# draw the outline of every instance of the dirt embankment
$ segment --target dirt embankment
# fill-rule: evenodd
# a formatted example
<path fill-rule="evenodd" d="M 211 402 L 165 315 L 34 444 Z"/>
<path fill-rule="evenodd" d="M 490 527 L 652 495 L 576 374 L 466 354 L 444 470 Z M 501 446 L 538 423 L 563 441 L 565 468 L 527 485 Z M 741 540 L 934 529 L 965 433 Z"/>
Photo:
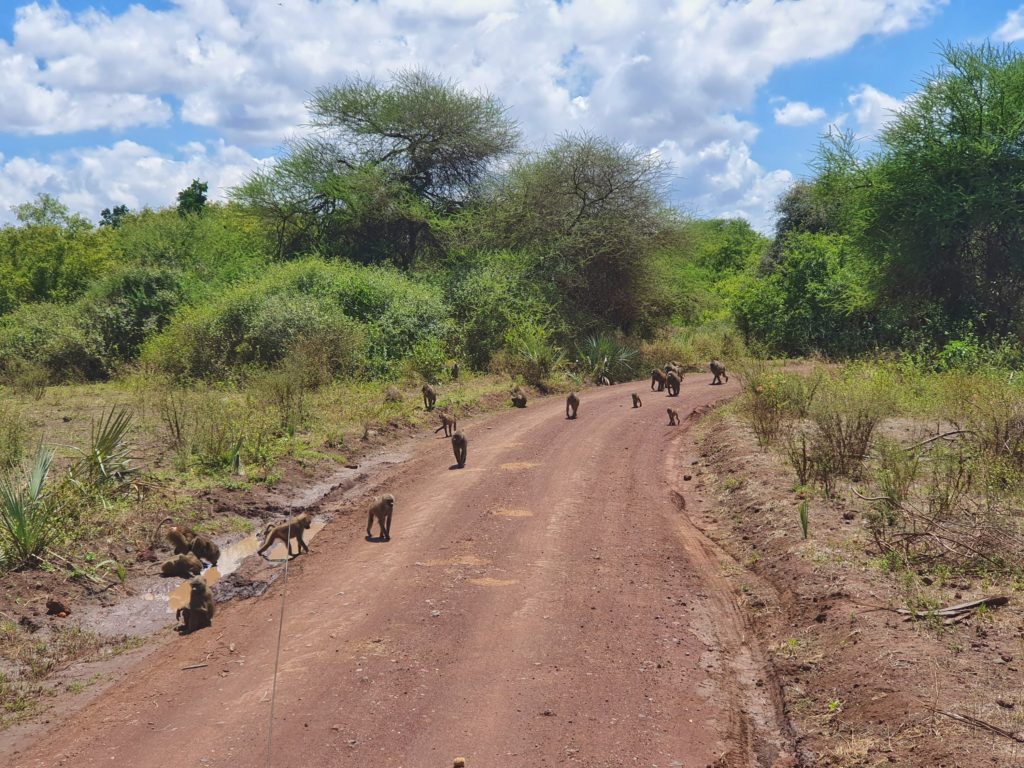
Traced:
<path fill-rule="evenodd" d="M 735 385 L 710 388 L 702 377 L 688 377 L 677 400 L 627 384 L 585 392 L 577 420 L 566 420 L 562 397 L 530 402 L 529 408 L 460 422 L 469 439 L 468 466 L 454 469 L 448 439 L 423 438 L 406 461 L 381 467 L 356 488 L 329 494 L 321 508 L 336 519 L 315 540 L 311 554 L 298 558 L 266 594 L 221 605 L 212 628 L 172 641 L 83 711 L 12 752 L 13 766 L 158 765 L 170 754 L 207 766 L 256 765 L 266 761 L 272 700 L 275 704 L 271 764 L 410 766 L 450 765 L 452 755 L 465 754 L 471 766 L 581 765 L 596 768 L 641 765 L 781 768 L 795 764 L 777 686 L 726 577 L 733 565 L 688 520 L 699 504 L 690 488 L 687 444 L 695 415 L 678 427 L 667 427 L 666 404 L 688 416 L 735 392 Z M 386 491 L 398 497 L 390 543 L 366 542 L 360 510 L 367 497 Z M 276 687 L 278 621 L 283 609 L 284 629 Z M 644 391 L 644 408 L 630 408 L 630 391 Z"/>
<path fill-rule="evenodd" d="M 786 716 L 793 724 L 803 765 L 852 767 L 894 765 L 908 768 L 1022 766 L 1024 760 L 1024 646 L 1024 626 L 1014 585 L 993 585 L 981 580 L 923 578 L 885 572 L 876 560 L 862 514 L 863 502 L 809 498 L 809 539 L 802 538 L 793 473 L 777 456 L 759 450 L 753 435 L 739 422 L 727 416 L 703 426 L 694 476 L 695 497 L 709 502 L 690 513 L 701 529 L 731 553 L 737 565 L 729 579 L 742 595 L 761 646 L 767 649 L 782 686 Z M 909 621 L 895 611 L 911 602 L 950 605 L 998 594 L 1010 596 L 1009 605 L 978 613 L 951 627 L 936 621 Z"/>

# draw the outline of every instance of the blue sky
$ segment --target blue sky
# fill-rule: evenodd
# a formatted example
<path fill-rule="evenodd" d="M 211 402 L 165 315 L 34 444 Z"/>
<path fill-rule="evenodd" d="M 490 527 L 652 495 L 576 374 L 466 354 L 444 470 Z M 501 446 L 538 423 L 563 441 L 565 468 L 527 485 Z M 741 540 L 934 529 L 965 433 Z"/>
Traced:
<path fill-rule="evenodd" d="M 217 197 L 261 162 L 270 162 L 284 138 L 302 131 L 303 103 L 312 89 L 356 75 L 384 78 L 398 67 L 420 66 L 500 96 L 521 123 L 529 145 L 540 147 L 565 131 L 588 130 L 656 151 L 673 164 L 672 199 L 696 215 L 744 216 L 762 230 L 770 230 L 774 199 L 806 171 L 819 137 L 832 123 L 854 131 L 867 143 L 922 76 L 936 66 L 941 43 L 995 39 L 1014 44 L 1024 37 L 1022 2 L 955 0 L 385 0 L 371 3 L 342 0 L 35 0 L 0 1 L 0 223 L 12 220 L 8 208 L 46 191 L 94 220 L 102 208 L 125 202 L 132 208 L 167 205 L 195 176 L 206 180 Z"/>

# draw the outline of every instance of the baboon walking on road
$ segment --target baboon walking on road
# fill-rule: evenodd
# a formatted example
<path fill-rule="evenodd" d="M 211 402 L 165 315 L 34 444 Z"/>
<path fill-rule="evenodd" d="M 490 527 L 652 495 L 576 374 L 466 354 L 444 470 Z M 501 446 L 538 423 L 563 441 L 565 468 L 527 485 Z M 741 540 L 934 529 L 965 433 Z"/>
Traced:
<path fill-rule="evenodd" d="M 380 538 L 385 541 L 390 541 L 390 530 L 395 500 L 394 496 L 390 494 L 386 494 L 377 500 L 370 507 L 368 511 L 368 519 L 366 533 L 367 539 L 372 539 L 372 528 L 375 518 L 380 530 Z"/>
<path fill-rule="evenodd" d="M 651 391 L 663 391 L 666 385 L 666 374 L 659 369 L 654 369 L 651 374 Z"/>
<path fill-rule="evenodd" d="M 570 393 L 567 398 L 566 403 L 566 419 L 576 419 L 580 401 L 578 396 L 574 393 Z"/>
<path fill-rule="evenodd" d="M 637 408 L 642 407 L 642 403 L 641 399 L 639 395 L 633 392 L 632 396 L 633 408 Z"/>
<path fill-rule="evenodd" d="M 672 371 L 667 374 L 666 387 L 667 387 L 669 396 L 678 396 L 680 391 L 681 383 L 681 377 L 674 371 Z"/>
<path fill-rule="evenodd" d="M 725 365 L 721 362 L 717 360 L 713 360 L 710 364 L 710 370 L 714 377 L 711 385 L 722 384 L 722 380 L 724 377 L 725 382 L 728 382 L 728 378 Z"/>
<path fill-rule="evenodd" d="M 451 439 L 456 462 L 459 467 L 464 467 L 466 462 L 468 442 L 464 434 L 460 431 L 456 431 Z"/>

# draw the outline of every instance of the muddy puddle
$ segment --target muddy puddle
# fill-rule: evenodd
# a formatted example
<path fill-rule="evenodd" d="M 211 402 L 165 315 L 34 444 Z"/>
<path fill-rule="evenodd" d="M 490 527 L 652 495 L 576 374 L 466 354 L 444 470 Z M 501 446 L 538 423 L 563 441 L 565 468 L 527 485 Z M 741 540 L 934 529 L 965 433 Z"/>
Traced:
<path fill-rule="evenodd" d="M 188 580 L 156 576 L 158 566 L 154 563 L 154 577 L 139 580 L 136 585 L 140 592 L 118 603 L 84 617 L 81 626 L 96 632 L 113 635 L 137 635 L 151 633 L 173 622 L 176 610 L 187 605 L 190 591 Z M 222 546 L 218 566 L 206 568 L 201 574 L 211 588 L 239 569 L 247 557 L 254 556 L 262 541 L 262 531 L 258 534 L 253 534 Z M 265 553 L 271 565 L 282 563 L 287 559 L 287 550 L 284 544 L 277 542 Z M 326 524 L 326 520 L 315 519 L 303 538 L 309 544 Z M 262 583 L 263 589 L 273 578 L 265 578 Z M 262 589 L 252 590 L 250 594 L 260 594 Z M 293 552 L 296 546 L 293 540 Z"/>

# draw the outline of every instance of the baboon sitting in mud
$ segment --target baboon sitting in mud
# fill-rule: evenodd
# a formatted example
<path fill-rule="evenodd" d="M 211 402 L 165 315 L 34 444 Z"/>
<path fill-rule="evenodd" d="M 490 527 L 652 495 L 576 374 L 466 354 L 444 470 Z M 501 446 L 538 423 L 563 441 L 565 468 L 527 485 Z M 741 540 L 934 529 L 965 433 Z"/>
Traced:
<path fill-rule="evenodd" d="M 635 393 L 632 393 L 633 408 L 637 408 L 642 407 L 642 401 L 639 395 Z"/>
<path fill-rule="evenodd" d="M 193 553 L 182 553 L 175 556 L 163 562 L 160 567 L 161 575 L 168 577 L 172 577 L 189 578 L 200 573 L 203 569 L 202 563 Z"/>
<path fill-rule="evenodd" d="M 669 426 L 676 426 L 680 424 L 680 420 L 679 415 L 677 410 L 672 408 L 668 408 L 667 411 L 669 419 Z"/>
<path fill-rule="evenodd" d="M 366 539 L 372 539 L 372 526 L 375 518 L 377 522 L 380 530 L 380 539 L 386 541 L 390 541 L 390 530 L 395 500 L 394 496 L 390 494 L 385 494 L 374 502 L 368 509 L 368 517 L 366 533 Z"/>
<path fill-rule="evenodd" d="M 441 421 L 441 426 L 434 430 L 435 434 L 443 429 L 446 437 L 449 437 L 453 434 L 457 427 L 457 421 L 454 414 L 447 414 L 442 412 L 438 414 Z"/>
<path fill-rule="evenodd" d="M 518 385 L 511 390 L 511 398 L 513 406 L 519 408 L 525 408 L 527 403 L 527 397 L 525 391 Z"/>
<path fill-rule="evenodd" d="M 307 513 L 303 513 L 283 523 L 272 527 L 268 526 L 263 543 L 257 551 L 257 554 L 261 555 L 272 546 L 275 541 L 279 540 L 286 544 L 288 557 L 294 557 L 303 552 L 309 553 L 309 547 L 304 541 L 303 532 L 311 527 L 313 517 Z M 293 556 L 291 544 L 292 537 L 297 540 L 297 551 Z"/>
<path fill-rule="evenodd" d="M 721 362 L 717 360 L 712 360 L 709 366 L 714 378 L 713 377 L 712 385 L 722 384 L 722 380 L 724 377 L 725 382 L 728 382 L 728 378 L 725 365 Z"/>
<path fill-rule="evenodd" d="M 194 540 L 197 535 L 194 531 L 187 527 L 171 524 L 165 535 L 166 540 L 172 547 L 174 554 L 184 554 L 190 551 Z M 173 522 L 171 517 L 165 517 L 158 525 L 152 537 L 153 546 L 156 546 L 157 535 L 160 529 L 164 524 Z"/>
<path fill-rule="evenodd" d="M 456 431 L 451 439 L 456 462 L 459 467 L 464 467 L 466 462 L 468 442 L 463 432 Z"/>
<path fill-rule="evenodd" d="M 177 609 L 176 618 L 182 623 L 181 630 L 184 635 L 203 628 L 211 626 L 215 608 L 212 592 L 202 576 L 196 576 L 190 580 L 190 591 L 189 606 Z"/>
<path fill-rule="evenodd" d="M 580 403 L 579 397 L 574 393 L 571 392 L 568 396 L 566 402 L 566 419 L 576 419 L 577 415 L 577 411 Z"/>
<path fill-rule="evenodd" d="M 433 409 L 435 405 L 437 396 L 433 387 L 429 383 L 423 384 L 422 391 L 425 410 L 429 411 Z"/>
<path fill-rule="evenodd" d="M 660 392 L 664 390 L 666 383 L 666 374 L 659 369 L 653 369 L 651 375 L 651 390 Z"/>
<path fill-rule="evenodd" d="M 666 377 L 666 386 L 669 396 L 678 396 L 680 392 L 681 382 L 681 376 L 674 371 L 670 371 Z"/>

